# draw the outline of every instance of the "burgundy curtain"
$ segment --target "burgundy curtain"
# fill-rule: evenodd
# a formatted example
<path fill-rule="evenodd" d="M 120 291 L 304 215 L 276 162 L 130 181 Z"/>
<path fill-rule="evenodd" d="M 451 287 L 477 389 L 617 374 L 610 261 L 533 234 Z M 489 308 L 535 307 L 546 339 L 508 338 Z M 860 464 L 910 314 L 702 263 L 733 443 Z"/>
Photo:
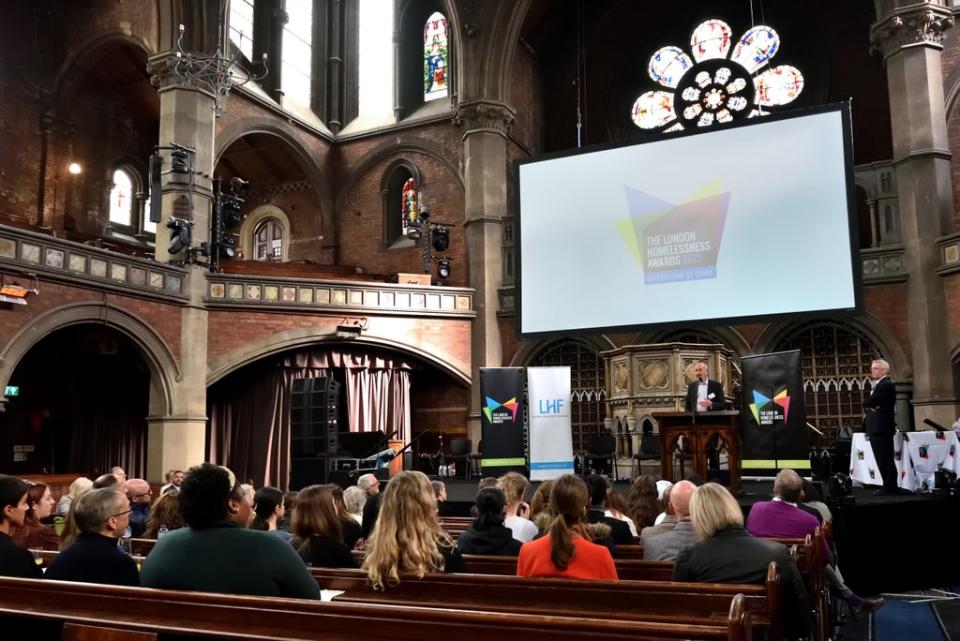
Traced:
<path fill-rule="evenodd" d="M 146 409 L 126 403 L 119 403 L 106 407 L 91 403 L 78 405 L 73 418 L 74 423 L 68 469 L 72 471 L 82 470 L 92 474 L 108 473 L 112 467 L 118 465 L 124 468 L 129 478 L 143 478 L 146 473 L 147 427 L 144 417 Z"/>
<path fill-rule="evenodd" d="M 343 431 L 372 431 L 397 432 L 396 438 L 410 439 L 410 413 L 409 400 L 411 363 L 396 356 L 361 350 L 328 348 L 305 350 L 283 356 L 270 366 L 233 376 L 211 389 L 209 405 L 208 460 L 229 466 L 241 479 L 252 479 L 257 486 L 266 485 L 286 487 L 290 470 L 290 395 L 294 379 L 314 377 L 332 377 L 345 383 L 347 406 L 340 414 L 348 423 L 339 427 Z"/>

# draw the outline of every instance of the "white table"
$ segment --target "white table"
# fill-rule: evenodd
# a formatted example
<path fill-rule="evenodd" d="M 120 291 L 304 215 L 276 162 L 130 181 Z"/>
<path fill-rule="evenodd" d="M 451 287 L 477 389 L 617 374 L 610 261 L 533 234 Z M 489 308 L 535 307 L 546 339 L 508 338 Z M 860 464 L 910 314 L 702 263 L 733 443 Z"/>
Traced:
<path fill-rule="evenodd" d="M 898 486 L 909 491 L 931 491 L 934 487 L 934 475 L 940 469 L 947 469 L 960 475 L 960 463 L 957 436 L 955 432 L 918 431 L 918 432 L 897 432 L 894 438 L 895 462 L 898 474 Z M 850 465 L 850 478 L 865 485 L 882 485 L 882 480 L 873 451 L 864 433 L 854 433 L 852 443 Z"/>

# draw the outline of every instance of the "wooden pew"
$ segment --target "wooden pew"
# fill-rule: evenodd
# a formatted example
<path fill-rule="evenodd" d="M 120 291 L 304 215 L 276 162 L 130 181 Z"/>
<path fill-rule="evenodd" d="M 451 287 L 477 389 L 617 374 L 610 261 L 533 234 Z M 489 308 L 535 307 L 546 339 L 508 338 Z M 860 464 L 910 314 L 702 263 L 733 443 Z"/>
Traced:
<path fill-rule="evenodd" d="M 779 639 L 781 627 L 781 589 L 777 564 L 770 564 L 766 585 L 687 583 L 664 581 L 582 581 L 568 579 L 464 574 L 428 574 L 421 579 L 409 578 L 384 590 L 374 590 L 361 570 L 312 568 L 311 572 L 323 589 L 344 591 L 335 601 L 369 602 L 551 615 L 576 616 L 609 620 L 639 620 L 672 623 L 707 624 L 727 617 L 732 597 L 741 593 L 751 613 L 754 626 L 767 628 L 770 641 Z"/>
<path fill-rule="evenodd" d="M 213 638 L 233 640 L 354 641 L 414 641 L 455 638 L 459 641 L 488 641 L 493 638 L 509 641 L 555 641 L 559 638 L 589 641 L 647 641 L 675 639 L 750 641 L 752 618 L 743 595 L 733 596 L 727 616 L 709 624 L 677 624 L 647 621 L 605 620 L 589 618 L 407 606 L 391 604 L 307 601 L 303 600 L 158 590 L 39 580 L 0 578 L 0 628 L 6 641 L 63 641 L 63 624 L 78 624 L 94 629 L 83 636 L 84 641 L 104 641 L 117 638 L 116 631 L 133 631 L 179 639 Z"/>
<path fill-rule="evenodd" d="M 616 558 L 615 563 L 619 579 L 636 580 L 671 581 L 674 563 L 670 561 L 648 561 L 640 559 L 624 559 Z M 465 572 L 479 574 L 512 575 L 516 574 L 517 557 L 509 556 L 464 555 Z"/>

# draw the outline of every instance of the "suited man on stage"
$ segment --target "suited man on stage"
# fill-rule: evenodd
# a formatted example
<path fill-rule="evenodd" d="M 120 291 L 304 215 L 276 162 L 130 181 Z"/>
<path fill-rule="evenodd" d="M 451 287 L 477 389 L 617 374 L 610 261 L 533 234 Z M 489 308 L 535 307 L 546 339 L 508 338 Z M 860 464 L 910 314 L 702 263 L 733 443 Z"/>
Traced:
<path fill-rule="evenodd" d="M 723 387 L 720 382 L 708 378 L 708 365 L 702 361 L 695 364 L 694 371 L 697 379 L 688 386 L 685 404 L 686 411 L 695 412 L 715 411 L 726 409 L 726 404 Z"/>
<path fill-rule="evenodd" d="M 894 412 L 896 397 L 895 387 L 889 376 L 889 364 L 884 360 L 873 360 L 871 367 L 871 377 L 874 382 L 870 397 L 864 403 L 864 428 L 870 441 L 883 483 L 883 489 L 875 492 L 877 494 L 898 494 L 897 474 L 894 458 L 894 436 L 896 429 Z"/>

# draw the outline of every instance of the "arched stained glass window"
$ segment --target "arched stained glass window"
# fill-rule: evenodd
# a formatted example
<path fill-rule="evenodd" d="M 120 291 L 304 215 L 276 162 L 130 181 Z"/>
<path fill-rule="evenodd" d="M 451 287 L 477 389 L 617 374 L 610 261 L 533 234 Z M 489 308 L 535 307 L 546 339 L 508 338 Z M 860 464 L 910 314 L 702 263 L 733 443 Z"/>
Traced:
<path fill-rule="evenodd" d="M 679 46 L 663 46 L 651 56 L 647 69 L 648 76 L 663 88 L 645 92 L 635 100 L 630 116 L 637 127 L 668 132 L 693 127 L 702 127 L 765 115 L 769 109 L 792 103 L 803 90 L 804 78 L 799 70 L 789 64 L 770 68 L 768 64 L 780 49 L 780 39 L 776 31 L 766 25 L 758 25 L 746 31 L 732 48 L 732 30 L 723 20 L 709 19 L 696 26 L 691 36 L 689 55 Z"/>
<path fill-rule="evenodd" d="M 437 99 L 448 95 L 448 71 L 449 67 L 448 24 L 444 15 L 435 11 L 426 21 L 423 28 L 424 48 L 424 101 Z"/>
<path fill-rule="evenodd" d="M 110 208 L 109 219 L 111 223 L 131 228 L 133 221 L 133 215 L 135 199 L 133 178 L 126 169 L 116 169 L 113 175 L 113 187 L 110 193 Z"/>
<path fill-rule="evenodd" d="M 268 218 L 259 224 L 254 232 L 254 259 L 258 261 L 271 262 L 278 262 L 282 261 L 283 255 L 283 225 L 277 220 L 273 218 Z"/>

